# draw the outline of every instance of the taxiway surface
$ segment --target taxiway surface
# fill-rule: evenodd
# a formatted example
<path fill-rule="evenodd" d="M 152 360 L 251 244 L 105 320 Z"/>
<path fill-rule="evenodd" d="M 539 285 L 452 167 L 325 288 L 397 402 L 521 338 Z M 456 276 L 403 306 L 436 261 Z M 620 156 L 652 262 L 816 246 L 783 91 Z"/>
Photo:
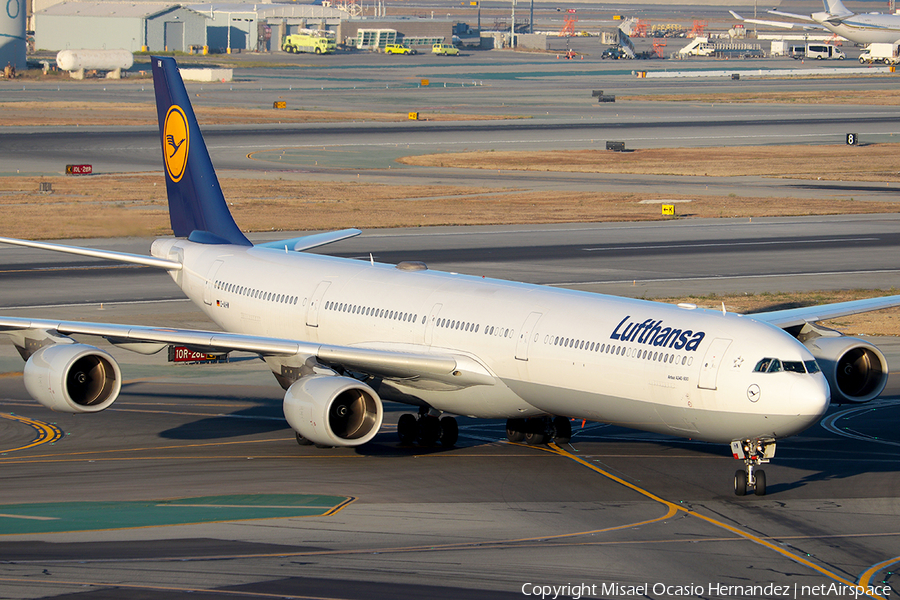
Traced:
<path fill-rule="evenodd" d="M 17 374 L 0 378 L 0 462 L 4 482 L 0 515 L 0 595 L 11 598 L 252 597 L 365 599 L 407 597 L 521 598 L 524 585 L 587 584 L 599 598 L 677 598 L 676 587 L 699 586 L 703 598 L 775 598 L 783 595 L 722 593 L 718 586 L 779 585 L 812 600 L 802 586 L 857 584 L 897 585 L 890 573 L 898 561 L 898 431 L 900 385 L 893 379 L 885 396 L 863 407 L 834 407 L 820 425 L 779 444 L 777 458 L 768 468 L 768 496 L 734 498 L 729 479 L 737 466 L 727 448 L 595 424 L 577 425 L 572 444 L 558 449 L 505 443 L 503 422 L 461 419 L 461 440 L 455 449 L 400 447 L 394 428 L 403 406 L 388 405 L 385 429 L 369 444 L 357 450 L 298 447 L 281 414 L 281 391 L 263 363 L 245 356 L 230 364 L 172 367 L 163 356 L 143 357 L 114 350 L 127 379 L 120 401 L 102 414 L 74 416 L 50 413 L 29 399 Z M 774 265 L 803 268 L 831 256 L 896 255 L 898 221 L 847 219 L 776 219 L 755 223 L 586 224 L 540 228 L 466 228 L 376 232 L 331 246 L 333 253 L 353 257 L 374 247 L 382 260 L 425 258 L 434 265 L 476 273 L 482 269 L 546 279 L 550 273 L 593 277 L 594 250 L 611 254 L 629 278 L 659 270 L 665 261 L 707 269 L 716 264 L 747 274 L 772 275 Z M 57 306 L 4 310 L 5 314 L 202 325 L 202 317 L 185 302 L 92 304 L 101 290 L 116 291 L 105 272 L 75 268 L 82 285 L 72 285 L 28 250 L 3 249 L 3 265 L 17 265 L 20 279 L 2 287 L 30 289 L 46 274 L 55 284 L 40 292 L 40 303 Z M 713 289 L 714 280 L 671 281 L 655 281 L 661 291 Z M 12 373 L 22 366 L 13 349 L 0 347 L 0 367 Z M 649 586 L 647 594 L 601 593 L 603 585 Z M 149 291 L 162 282 L 137 277 L 118 289 Z M 900 360 L 900 344 L 878 340 L 893 362 Z M 853 287 L 861 275 L 850 272 L 829 277 Z M 140 240 L 124 240 L 108 246 L 139 251 Z M 747 281 L 724 279 L 735 290 Z"/>
<path fill-rule="evenodd" d="M 782 442 L 768 471 L 768 496 L 735 498 L 730 479 L 737 466 L 728 448 L 579 422 L 571 447 L 535 448 L 505 443 L 503 422 L 461 420 L 461 441 L 453 450 L 398 446 L 394 427 L 403 407 L 389 404 L 386 425 L 373 442 L 358 450 L 298 447 L 281 414 L 282 393 L 262 363 L 247 356 L 226 365 L 171 367 L 162 356 L 142 357 L 113 349 L 127 380 L 120 400 L 103 414 L 75 416 L 50 413 L 28 398 L 21 381 L 21 361 L 9 344 L 1 345 L 0 422 L 0 541 L 0 596 L 11 598 L 332 598 L 346 600 L 407 597 L 488 599 L 521 597 L 544 585 L 589 585 L 592 598 L 822 598 L 813 586 L 892 585 L 882 597 L 896 598 L 898 554 L 899 382 L 892 380 L 884 397 L 861 407 L 834 407 L 820 425 Z M 245 173 L 276 169 L 306 177 L 355 177 L 359 168 L 374 180 L 404 177 L 454 183 L 464 177 L 563 190 L 603 184 L 655 188 L 661 195 L 704 185 L 731 186 L 748 195 L 783 186 L 782 193 L 824 193 L 811 182 L 727 181 L 723 183 L 650 178 L 500 175 L 386 168 L 404 143 L 416 152 L 465 147 L 594 147 L 608 130 L 630 143 L 689 146 L 842 139 L 847 129 L 888 142 L 894 129 L 894 108 L 838 108 L 665 105 L 667 117 L 645 125 L 661 105 L 596 106 L 589 89 L 638 86 L 629 73 L 592 74 L 589 65 L 571 65 L 565 74 L 545 59 L 517 58 L 516 75 L 482 62 L 483 86 L 435 88 L 422 106 L 458 106 L 504 114 L 511 89 L 537 119 L 483 130 L 425 124 L 257 129 L 205 128 L 217 166 Z M 896 286 L 900 220 L 895 216 L 871 216 L 526 227 L 446 228 L 372 232 L 327 248 L 336 255 L 385 261 L 424 260 L 433 268 L 635 296 L 744 291 Z M 0 251 L 3 314 L 204 327 L 204 317 L 180 298 L 166 276 L 143 269 L 108 268 L 76 258 L 3 247 Z M 158 143 L 151 130 L 38 131 L 28 127 L 0 133 L 2 171 L 53 172 L 81 157 L 96 161 L 100 171 L 159 170 Z M 288 99 L 314 106 L 340 93 L 344 106 L 385 106 L 421 93 L 413 81 L 429 72 L 409 64 L 366 71 L 376 80 L 390 72 L 399 89 L 368 87 L 355 95 L 340 76 Z M 274 94 L 292 94 L 289 72 L 224 88 L 192 90 L 201 104 L 270 105 Z M 307 147 L 310 129 L 334 150 L 330 164 L 316 166 L 312 151 L 295 152 L 289 169 L 245 155 L 284 146 Z M 828 183 L 834 195 L 893 199 L 893 191 Z M 148 240 L 88 241 L 78 243 L 144 253 Z M 115 100 L 150 101 L 150 92 L 130 83 L 118 88 Z M 837 90 L 844 81 L 760 83 Z M 900 358 L 896 340 L 877 340 L 895 364 Z M 745 590 L 744 586 L 786 585 L 787 594 Z M 34 95 L 46 99 L 61 93 L 45 86 Z M 688 89 L 682 81 L 654 89 Z M 720 82 L 723 91 L 745 83 Z"/>

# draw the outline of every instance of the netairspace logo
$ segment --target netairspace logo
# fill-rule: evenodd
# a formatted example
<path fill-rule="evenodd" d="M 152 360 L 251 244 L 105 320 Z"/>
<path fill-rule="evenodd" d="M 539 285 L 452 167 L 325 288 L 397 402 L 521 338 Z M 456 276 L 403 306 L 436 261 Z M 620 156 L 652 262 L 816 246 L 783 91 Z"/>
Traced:
<path fill-rule="evenodd" d="M 565 599 L 578 600 L 585 598 L 645 598 L 651 594 L 657 598 L 672 598 L 713 596 L 717 598 L 739 600 L 765 598 L 783 598 L 798 600 L 829 598 L 856 599 L 871 597 L 890 597 L 891 589 L 890 585 L 876 586 L 849 585 L 838 583 L 811 585 L 779 585 L 774 583 L 753 585 L 730 585 L 715 583 L 704 585 L 695 584 L 671 585 L 660 583 L 645 583 L 629 585 L 616 583 L 548 585 L 528 582 L 522 585 L 521 593 L 525 596 L 549 600 Z"/>

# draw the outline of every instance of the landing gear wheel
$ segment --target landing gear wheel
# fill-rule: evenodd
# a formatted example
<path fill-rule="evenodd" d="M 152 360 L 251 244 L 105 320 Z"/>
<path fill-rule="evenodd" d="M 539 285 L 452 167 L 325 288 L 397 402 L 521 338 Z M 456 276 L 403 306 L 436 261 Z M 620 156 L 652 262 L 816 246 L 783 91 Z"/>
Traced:
<path fill-rule="evenodd" d="M 430 415 L 426 415 L 419 419 L 418 423 L 419 431 L 419 441 L 422 446 L 429 447 L 435 446 L 441 436 L 441 424 L 438 418 Z"/>
<path fill-rule="evenodd" d="M 553 441 L 559 444 L 566 444 L 570 442 L 572 436 L 571 423 L 568 418 L 558 416 L 553 419 L 554 439 Z"/>
<path fill-rule="evenodd" d="M 517 443 L 522 442 L 525 438 L 525 431 L 526 423 L 525 419 L 507 419 L 506 432 L 508 441 Z"/>
<path fill-rule="evenodd" d="M 760 470 L 756 470 L 754 474 L 755 482 L 755 487 L 754 491 L 755 495 L 760 496 L 764 496 L 766 493 L 766 476 L 764 471 Z"/>
<path fill-rule="evenodd" d="M 410 445 L 415 441 L 417 433 L 417 422 L 415 416 L 406 412 L 398 418 L 397 431 L 401 446 L 402 445 Z"/>
<path fill-rule="evenodd" d="M 531 419 L 526 424 L 526 428 L 524 440 L 527 445 L 541 445 L 547 441 L 546 429 L 544 419 Z"/>
<path fill-rule="evenodd" d="M 450 448 L 454 446 L 458 439 L 458 424 L 455 418 L 447 416 L 440 419 L 440 425 L 441 431 L 440 438 L 440 442 L 443 447 Z"/>
<path fill-rule="evenodd" d="M 304 437 L 299 433 L 295 432 L 296 440 L 298 444 L 299 445 L 304 446 L 308 446 L 313 445 L 313 442 L 309 440 Z"/>
<path fill-rule="evenodd" d="M 742 496 L 746 495 L 747 487 L 747 475 L 746 471 L 742 470 L 738 470 L 735 472 L 734 483 L 734 491 L 737 496 Z"/>

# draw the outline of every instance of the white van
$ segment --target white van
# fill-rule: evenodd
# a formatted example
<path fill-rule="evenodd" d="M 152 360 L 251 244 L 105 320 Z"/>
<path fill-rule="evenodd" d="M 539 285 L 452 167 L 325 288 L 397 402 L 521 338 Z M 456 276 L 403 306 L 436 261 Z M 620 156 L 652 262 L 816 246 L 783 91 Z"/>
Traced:
<path fill-rule="evenodd" d="M 841 60 L 845 59 L 845 55 L 841 49 L 831 45 L 825 44 L 809 44 L 806 48 L 806 58 L 812 58 L 820 60 L 825 59 L 836 59 Z"/>

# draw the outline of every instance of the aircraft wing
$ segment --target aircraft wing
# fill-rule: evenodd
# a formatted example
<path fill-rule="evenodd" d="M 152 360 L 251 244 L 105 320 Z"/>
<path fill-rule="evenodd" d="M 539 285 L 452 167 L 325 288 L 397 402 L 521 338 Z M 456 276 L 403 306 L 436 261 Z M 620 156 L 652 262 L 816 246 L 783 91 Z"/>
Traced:
<path fill-rule="evenodd" d="M 729 11 L 733 17 L 740 21 L 747 23 L 772 26 L 782 28 L 791 29 L 797 26 L 804 26 L 798 23 L 793 23 L 778 21 L 764 20 L 744 18 L 734 11 Z"/>
<path fill-rule="evenodd" d="M 755 313 L 749 316 L 756 320 L 766 322 L 781 328 L 785 328 L 850 315 L 878 310 L 891 307 L 900 306 L 900 295 L 882 297 L 814 306 L 759 313 Z"/>
<path fill-rule="evenodd" d="M 384 377 L 452 379 L 459 386 L 483 384 L 483 378 L 466 382 L 466 374 L 457 372 L 457 359 L 449 355 L 409 352 L 398 352 L 381 349 L 327 345 L 275 338 L 220 332 L 112 324 L 0 317 L 0 333 L 33 332 L 83 335 L 103 337 L 119 345 L 147 343 L 183 345 L 197 351 L 214 353 L 234 350 L 252 352 L 264 356 L 299 357 L 314 357 L 325 364 L 339 365 L 349 369 Z"/>
<path fill-rule="evenodd" d="M 816 22 L 808 15 L 803 15 L 773 10 L 766 11 L 770 14 L 773 14 L 786 17 L 805 21 Z"/>
<path fill-rule="evenodd" d="M 825 29 L 825 27 L 817 23 L 809 16 L 799 15 L 788 13 L 784 13 L 776 11 L 768 11 L 769 13 L 805 21 L 804 23 L 795 23 L 784 21 L 778 21 L 758 19 L 745 18 L 734 11 L 729 11 L 734 18 L 742 22 L 761 25 L 770 26 L 787 29 L 793 29 L 795 26 L 803 29 Z"/>

